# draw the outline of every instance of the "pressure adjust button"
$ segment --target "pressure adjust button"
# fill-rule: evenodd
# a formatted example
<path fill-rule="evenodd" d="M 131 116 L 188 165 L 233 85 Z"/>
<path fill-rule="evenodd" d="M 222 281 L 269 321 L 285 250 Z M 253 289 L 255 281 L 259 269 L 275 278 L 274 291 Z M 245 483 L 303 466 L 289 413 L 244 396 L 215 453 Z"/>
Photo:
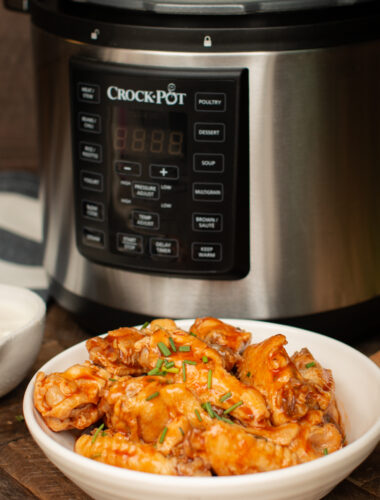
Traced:
<path fill-rule="evenodd" d="M 192 225 L 194 231 L 203 231 L 218 232 L 222 230 L 223 217 L 222 214 L 200 213 L 193 213 L 192 218 Z"/>
<path fill-rule="evenodd" d="M 219 183 L 193 183 L 193 200 L 196 201 L 218 202 L 223 201 L 224 192 L 223 189 L 223 184 Z"/>
<path fill-rule="evenodd" d="M 84 142 L 82 141 L 79 146 L 80 146 L 80 152 L 79 152 L 81 160 L 99 163 L 102 161 L 102 148 L 101 144 Z"/>
<path fill-rule="evenodd" d="M 100 248 L 104 248 L 104 244 L 105 240 L 104 236 L 104 232 L 87 228 L 83 228 L 82 235 L 82 241 L 84 245 L 91 246 Z"/>
<path fill-rule="evenodd" d="M 79 101 L 89 103 L 96 103 L 94 104 L 100 103 L 100 86 L 96 84 L 84 83 L 81 82 L 77 84 L 77 96 Z"/>
<path fill-rule="evenodd" d="M 150 252 L 151 256 L 158 257 L 168 257 L 172 258 L 178 256 L 178 241 L 174 239 L 151 238 L 150 243 Z"/>
<path fill-rule="evenodd" d="M 132 194 L 134 198 L 154 200 L 158 200 L 160 196 L 159 186 L 158 184 L 143 182 L 132 182 Z"/>
<path fill-rule="evenodd" d="M 225 138 L 225 124 L 221 123 L 205 123 L 197 122 L 194 126 L 194 135 L 195 141 L 202 142 L 224 142 Z"/>
<path fill-rule="evenodd" d="M 135 210 L 134 210 L 132 214 L 132 222 L 134 227 L 142 229 L 151 229 L 155 230 L 159 229 L 160 224 L 159 215 L 160 214 L 148 212 Z"/>
<path fill-rule="evenodd" d="M 89 201 L 83 200 L 82 203 L 82 213 L 83 217 L 94 220 L 101 221 L 104 219 L 104 207 L 102 203 L 100 203 Z"/>
<path fill-rule="evenodd" d="M 226 109 L 226 94 L 222 93 L 201 93 L 199 92 L 195 94 L 195 107 L 196 111 L 215 111 L 224 112 Z"/>
<path fill-rule="evenodd" d="M 134 235 L 133 234 L 117 233 L 117 247 L 118 251 L 125 253 L 132 254 L 143 254 L 143 240 L 142 236 Z"/>
<path fill-rule="evenodd" d="M 192 245 L 192 258 L 194 261 L 213 262 L 218 262 L 222 260 L 222 245 L 219 243 L 209 243 L 193 242 Z"/>
<path fill-rule="evenodd" d="M 100 133 L 101 131 L 101 119 L 100 115 L 87 113 L 79 113 L 79 129 L 82 131 L 92 133 Z"/>

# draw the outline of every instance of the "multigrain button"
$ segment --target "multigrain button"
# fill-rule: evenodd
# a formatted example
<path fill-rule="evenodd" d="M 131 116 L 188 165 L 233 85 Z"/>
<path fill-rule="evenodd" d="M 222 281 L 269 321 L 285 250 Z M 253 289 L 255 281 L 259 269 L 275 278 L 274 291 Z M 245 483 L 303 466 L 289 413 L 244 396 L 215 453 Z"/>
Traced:
<path fill-rule="evenodd" d="M 137 162 L 125 161 L 116 161 L 115 164 L 115 169 L 117 173 L 126 175 L 135 176 L 141 176 L 141 163 Z"/>
<path fill-rule="evenodd" d="M 102 174 L 86 171 L 81 171 L 80 178 L 80 180 L 81 188 L 87 190 L 101 192 L 103 191 L 103 178 Z"/>
<path fill-rule="evenodd" d="M 102 203 L 95 202 L 91 201 L 83 200 L 82 203 L 82 213 L 83 217 L 94 220 L 101 221 L 104 219 L 104 207 Z"/>
<path fill-rule="evenodd" d="M 104 248 L 104 243 L 105 239 L 104 236 L 104 232 L 97 230 L 87 228 L 83 228 L 82 233 L 82 240 L 83 244 L 90 246 L 101 248 Z"/>
<path fill-rule="evenodd" d="M 143 199 L 158 200 L 160 196 L 159 186 L 158 184 L 143 182 L 132 182 L 132 196 L 135 198 Z"/>
<path fill-rule="evenodd" d="M 132 222 L 134 227 L 142 229 L 151 229 L 155 230 L 159 229 L 160 224 L 159 215 L 160 214 L 148 212 L 135 210 L 134 210 L 132 214 Z"/>
<path fill-rule="evenodd" d="M 91 143 L 82 141 L 79 145 L 79 149 L 80 159 L 86 161 L 98 163 L 102 162 L 102 145 L 95 143 Z"/>
<path fill-rule="evenodd" d="M 192 245 L 192 258 L 194 261 L 213 262 L 218 262 L 222 260 L 222 245 L 219 243 L 211 243 L 193 242 Z"/>
<path fill-rule="evenodd" d="M 99 85 L 95 84 L 79 82 L 77 85 L 77 96 L 79 101 L 83 102 L 100 103 L 100 89 Z"/>
<path fill-rule="evenodd" d="M 219 183 L 193 183 L 193 200 L 197 201 L 218 202 L 223 201 L 223 184 Z"/>
<path fill-rule="evenodd" d="M 192 218 L 193 231 L 201 231 L 220 232 L 222 229 L 223 218 L 222 214 L 200 213 L 193 213 Z"/>
<path fill-rule="evenodd" d="M 135 235 L 131 234 L 121 233 L 117 233 L 117 249 L 121 252 L 131 254 L 143 254 L 143 240 L 142 236 Z"/>
<path fill-rule="evenodd" d="M 194 126 L 194 137 L 196 141 L 201 142 L 224 142 L 225 138 L 225 124 L 221 123 L 209 123 L 197 122 Z"/>
<path fill-rule="evenodd" d="M 79 113 L 79 129 L 82 131 L 92 133 L 100 133 L 101 131 L 101 119 L 100 115 L 87 113 Z"/>
<path fill-rule="evenodd" d="M 194 171 L 198 172 L 211 173 L 222 173 L 224 170 L 224 154 L 201 154 L 195 153 L 193 160 L 193 167 Z"/>
<path fill-rule="evenodd" d="M 206 93 L 201 93 L 199 92 L 195 94 L 195 107 L 196 111 L 211 111 L 224 112 L 226 109 L 226 94 L 222 93 L 212 93 L 214 92 Z"/>
<path fill-rule="evenodd" d="M 178 256 L 178 241 L 174 239 L 151 238 L 150 243 L 150 254 L 155 257 L 166 257 L 172 258 Z"/>

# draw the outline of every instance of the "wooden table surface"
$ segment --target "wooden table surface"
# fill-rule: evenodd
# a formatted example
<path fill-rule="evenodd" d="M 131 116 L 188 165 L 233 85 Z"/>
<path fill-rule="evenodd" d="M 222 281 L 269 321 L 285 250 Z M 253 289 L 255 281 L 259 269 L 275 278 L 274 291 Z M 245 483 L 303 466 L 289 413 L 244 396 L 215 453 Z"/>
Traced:
<path fill-rule="evenodd" d="M 43 345 L 37 360 L 26 379 L 12 392 L 0 399 L 0 500 L 26 500 L 30 499 L 53 500 L 84 500 L 89 498 L 51 464 L 34 442 L 28 431 L 24 422 L 17 419 L 22 413 L 22 399 L 28 381 L 37 369 L 48 360 L 65 349 L 89 337 L 88 333 L 81 328 L 72 316 L 58 305 L 54 303 L 49 306 L 48 311 Z M 330 500 L 366 500 L 380 498 L 380 445 L 378 445 L 372 455 L 344 481 L 337 486 L 325 499 Z M 379 348 L 379 339 L 369 339 L 357 347 L 369 355 Z M 375 355 L 380 366 L 380 351 Z"/>

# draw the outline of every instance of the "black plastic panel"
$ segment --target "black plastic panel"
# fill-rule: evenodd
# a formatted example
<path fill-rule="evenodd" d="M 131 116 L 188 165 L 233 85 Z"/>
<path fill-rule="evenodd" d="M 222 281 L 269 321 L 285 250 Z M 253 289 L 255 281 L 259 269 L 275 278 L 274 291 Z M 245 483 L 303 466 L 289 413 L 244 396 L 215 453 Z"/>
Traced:
<path fill-rule="evenodd" d="M 71 64 L 72 121 L 77 243 L 79 250 L 85 257 L 100 263 L 130 270 L 191 277 L 240 278 L 246 275 L 249 269 L 248 117 L 247 70 L 186 71 L 154 69 L 91 62 L 75 59 Z"/>

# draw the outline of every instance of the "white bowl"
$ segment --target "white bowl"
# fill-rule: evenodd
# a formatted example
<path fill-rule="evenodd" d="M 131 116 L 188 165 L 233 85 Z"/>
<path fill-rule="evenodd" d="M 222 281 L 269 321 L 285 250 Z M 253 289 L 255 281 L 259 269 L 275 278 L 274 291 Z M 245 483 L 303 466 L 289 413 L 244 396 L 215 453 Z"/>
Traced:
<path fill-rule="evenodd" d="M 184 477 L 164 476 L 127 470 L 111 466 L 88 459 L 73 452 L 74 438 L 70 432 L 55 433 L 49 430 L 33 405 L 34 378 L 30 383 L 24 396 L 24 414 L 27 425 L 34 439 L 48 457 L 65 475 L 96 500 L 122 499 L 135 500 L 229 500 L 233 499 L 250 500 L 257 497 L 261 500 L 314 500 L 324 496 L 346 477 L 371 453 L 380 437 L 380 371 L 375 364 L 359 352 L 336 340 L 311 332 L 292 327 L 256 321 L 227 319 L 225 321 L 252 332 L 253 342 L 260 341 L 274 334 L 281 333 L 286 335 L 288 342 L 287 349 L 290 354 L 306 345 L 325 368 L 332 368 L 336 384 L 336 395 L 346 428 L 348 444 L 345 448 L 311 462 L 280 470 L 248 475 L 221 477 Z M 58 355 L 41 368 L 44 372 L 63 371 L 74 363 L 83 362 L 88 357 L 84 341 Z M 180 320 L 176 323 L 186 330 L 194 320 Z"/>
<path fill-rule="evenodd" d="M 46 309 L 45 302 L 35 293 L 30 290 L 20 287 L 0 284 L 0 397 L 6 394 L 21 382 L 33 364 L 39 352 L 43 336 Z"/>

